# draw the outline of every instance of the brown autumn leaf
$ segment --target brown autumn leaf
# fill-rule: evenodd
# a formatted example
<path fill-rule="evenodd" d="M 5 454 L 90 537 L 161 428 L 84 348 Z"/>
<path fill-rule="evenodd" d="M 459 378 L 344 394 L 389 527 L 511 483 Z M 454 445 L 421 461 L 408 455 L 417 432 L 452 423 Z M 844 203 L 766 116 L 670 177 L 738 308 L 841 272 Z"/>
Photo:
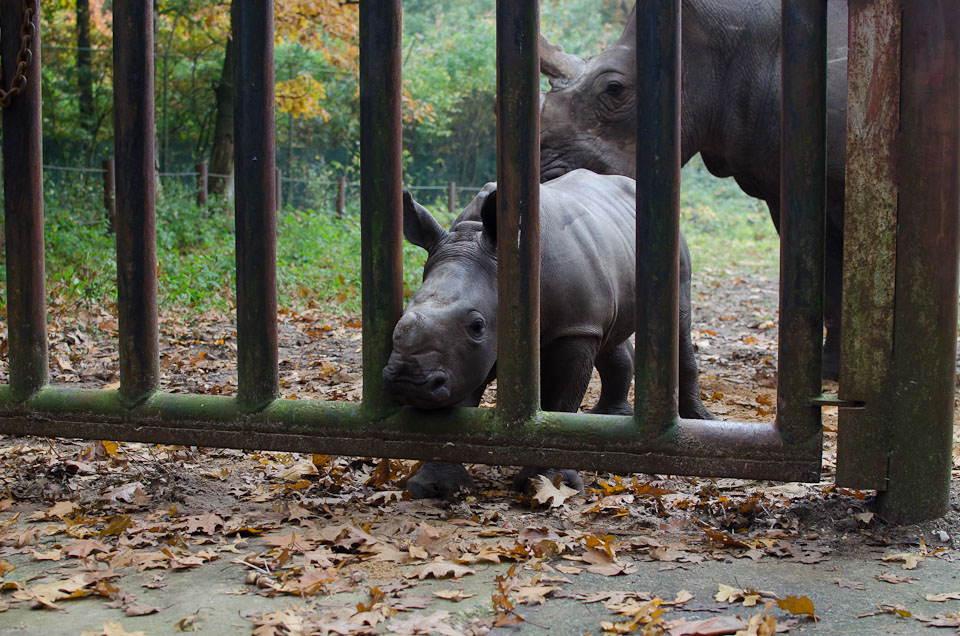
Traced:
<path fill-rule="evenodd" d="M 531 605 L 534 604 L 543 604 L 546 600 L 547 596 L 561 588 L 557 586 L 531 585 L 529 586 L 520 586 L 513 592 L 512 596 L 518 603 Z"/>
<path fill-rule="evenodd" d="M 433 595 L 446 600 L 457 602 L 476 596 L 476 594 L 463 592 L 462 590 L 445 589 L 443 590 L 433 590 Z"/>
<path fill-rule="evenodd" d="M 417 615 L 404 619 L 393 618 L 386 626 L 388 631 L 404 634 L 440 634 L 444 636 L 462 636 L 461 632 L 449 625 L 450 613 L 443 611 L 438 611 L 428 616 Z"/>
<path fill-rule="evenodd" d="M 85 558 L 93 552 L 110 552 L 111 548 L 107 545 L 95 539 L 83 539 L 68 546 L 65 553 L 69 556 L 74 556 L 80 558 Z"/>
<path fill-rule="evenodd" d="M 927 601 L 936 602 L 945 602 L 949 600 L 960 600 L 960 592 L 954 592 L 950 593 L 932 594 L 928 594 L 924 597 Z"/>
<path fill-rule="evenodd" d="M 61 609 L 55 603 L 56 601 L 81 597 L 94 593 L 90 587 L 91 583 L 87 578 L 86 574 L 81 573 L 73 576 L 68 579 L 47 583 L 43 583 L 14 593 L 13 598 L 20 600 L 31 601 L 38 605 L 53 609 Z"/>
<path fill-rule="evenodd" d="M 925 555 L 920 553 L 899 553 L 883 556 L 881 560 L 885 562 L 898 561 L 903 561 L 901 568 L 906 570 L 909 569 L 916 569 L 919 563 L 925 560 Z"/>
<path fill-rule="evenodd" d="M 806 596 L 797 597 L 793 596 L 788 596 L 785 598 L 776 600 L 778 607 L 789 612 L 794 615 L 802 614 L 803 615 L 815 616 L 815 610 L 813 602 Z"/>
<path fill-rule="evenodd" d="M 549 504 L 550 508 L 562 506 L 568 498 L 579 493 L 579 491 L 562 483 L 557 488 L 550 479 L 543 475 L 537 475 L 534 481 L 534 490 L 533 499 L 542 505 Z"/>
<path fill-rule="evenodd" d="M 584 550 L 583 560 L 591 565 L 587 566 L 587 571 L 605 576 L 613 576 L 629 574 L 636 572 L 637 566 L 633 564 L 629 564 L 618 560 L 612 556 L 605 550 L 593 547 L 586 547 Z"/>
<path fill-rule="evenodd" d="M 422 580 L 430 577 L 438 579 L 449 578 L 453 578 L 458 579 L 469 574 L 474 574 L 474 570 L 451 562 L 441 560 L 437 560 L 423 565 L 413 574 L 409 578 L 418 578 Z"/>
<path fill-rule="evenodd" d="M 80 636 L 147 636 L 145 632 L 142 631 L 130 632 L 125 631 L 125 630 L 120 622 L 111 622 L 105 621 L 103 625 L 103 629 L 99 631 L 92 631 L 86 630 L 82 632 Z"/>
<path fill-rule="evenodd" d="M 747 623 L 735 616 L 720 616 L 707 619 L 692 621 L 688 621 L 683 618 L 671 621 L 667 621 L 663 624 L 669 636 L 716 636 L 738 632 L 747 628 Z"/>
<path fill-rule="evenodd" d="M 838 578 L 834 581 L 841 589 L 865 590 L 866 588 L 862 582 L 854 581 L 842 578 Z"/>
<path fill-rule="evenodd" d="M 883 573 L 876 575 L 877 580 L 893 584 L 906 583 L 912 583 L 918 580 L 916 577 L 905 575 L 901 576 L 891 572 L 883 572 Z"/>

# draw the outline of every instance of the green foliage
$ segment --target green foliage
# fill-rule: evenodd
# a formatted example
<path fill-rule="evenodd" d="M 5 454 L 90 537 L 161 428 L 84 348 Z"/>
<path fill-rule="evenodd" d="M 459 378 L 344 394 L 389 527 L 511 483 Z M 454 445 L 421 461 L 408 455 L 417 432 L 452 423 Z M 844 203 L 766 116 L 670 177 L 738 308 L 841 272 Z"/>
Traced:
<path fill-rule="evenodd" d="M 778 276 L 779 239 L 765 203 L 743 193 L 732 178 L 718 179 L 710 175 L 697 154 L 681 171 L 681 227 L 690 248 L 694 277 L 719 275 L 733 263 L 748 261 L 757 266 L 766 275 L 774 277 Z"/>

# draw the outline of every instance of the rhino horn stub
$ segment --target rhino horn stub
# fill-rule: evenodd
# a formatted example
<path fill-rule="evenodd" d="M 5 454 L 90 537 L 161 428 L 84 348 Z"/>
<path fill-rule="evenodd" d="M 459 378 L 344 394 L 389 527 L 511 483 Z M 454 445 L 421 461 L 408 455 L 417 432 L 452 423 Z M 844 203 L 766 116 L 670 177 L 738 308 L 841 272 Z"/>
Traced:
<path fill-rule="evenodd" d="M 565 87 L 578 79 L 583 72 L 586 62 L 582 57 L 564 52 L 562 46 L 551 43 L 540 33 L 539 40 L 540 72 L 548 77 L 552 88 L 556 89 Z"/>

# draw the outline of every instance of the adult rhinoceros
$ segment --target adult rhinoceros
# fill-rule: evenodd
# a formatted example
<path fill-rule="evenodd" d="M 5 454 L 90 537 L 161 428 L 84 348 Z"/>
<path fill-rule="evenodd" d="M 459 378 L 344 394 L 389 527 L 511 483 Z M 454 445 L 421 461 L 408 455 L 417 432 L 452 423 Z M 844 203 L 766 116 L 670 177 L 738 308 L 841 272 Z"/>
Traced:
<path fill-rule="evenodd" d="M 681 22 L 681 160 L 684 164 L 699 151 L 708 170 L 718 177 L 733 176 L 745 193 L 765 201 L 779 231 L 780 188 L 781 0 L 683 0 Z M 636 74 L 636 33 L 633 12 L 619 41 L 591 59 L 565 53 L 562 48 L 541 41 L 541 71 L 550 78 L 552 90 L 543 96 L 541 115 L 541 180 L 546 181 L 576 168 L 635 177 L 636 109 L 634 85 Z M 845 132 L 847 2 L 831 0 L 828 16 L 828 153 L 825 322 L 828 333 L 824 350 L 823 377 L 837 378 L 839 363 Z"/>

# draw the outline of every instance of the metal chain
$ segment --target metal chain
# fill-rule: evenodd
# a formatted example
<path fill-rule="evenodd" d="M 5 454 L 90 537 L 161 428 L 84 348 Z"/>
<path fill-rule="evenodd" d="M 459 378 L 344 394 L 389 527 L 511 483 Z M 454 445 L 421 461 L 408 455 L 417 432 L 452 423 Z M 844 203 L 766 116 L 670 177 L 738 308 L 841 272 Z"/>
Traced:
<path fill-rule="evenodd" d="M 17 56 L 17 62 L 16 73 L 9 89 L 5 91 L 2 87 L 3 83 L 2 74 L 2 65 L 0 65 L 0 109 L 9 107 L 13 99 L 24 92 L 27 84 L 26 71 L 32 60 L 33 54 L 31 47 L 36 31 L 36 26 L 33 21 L 36 14 L 36 0 L 24 0 L 24 18 L 20 31 L 21 46 Z"/>

